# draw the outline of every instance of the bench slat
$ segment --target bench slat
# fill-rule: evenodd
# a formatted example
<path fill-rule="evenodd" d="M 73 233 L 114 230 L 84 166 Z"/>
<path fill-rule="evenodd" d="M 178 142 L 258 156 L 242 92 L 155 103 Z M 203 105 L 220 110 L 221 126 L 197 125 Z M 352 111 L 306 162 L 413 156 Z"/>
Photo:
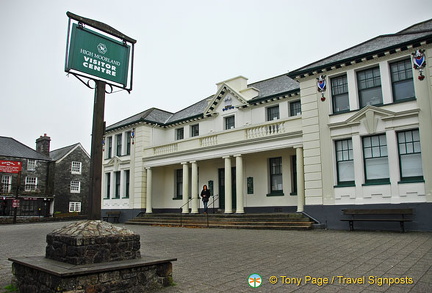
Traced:
<path fill-rule="evenodd" d="M 346 209 L 342 210 L 345 215 L 406 215 L 412 215 L 413 213 L 413 209 Z"/>
<path fill-rule="evenodd" d="M 395 219 L 386 219 L 382 218 L 384 219 L 341 219 L 341 221 L 380 221 L 397 222 L 409 222 L 413 220 L 409 219 L 405 219 L 403 218 Z"/>

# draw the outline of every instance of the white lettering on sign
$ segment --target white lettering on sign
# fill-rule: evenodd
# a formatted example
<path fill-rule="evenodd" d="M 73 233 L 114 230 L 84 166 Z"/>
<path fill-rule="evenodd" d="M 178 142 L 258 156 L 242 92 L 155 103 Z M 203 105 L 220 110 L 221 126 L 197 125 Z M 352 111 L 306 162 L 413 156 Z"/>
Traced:
<path fill-rule="evenodd" d="M 114 76 L 116 76 L 116 66 L 111 65 L 111 64 L 100 61 L 86 56 L 84 56 L 84 59 L 83 66 L 87 68 Z"/>

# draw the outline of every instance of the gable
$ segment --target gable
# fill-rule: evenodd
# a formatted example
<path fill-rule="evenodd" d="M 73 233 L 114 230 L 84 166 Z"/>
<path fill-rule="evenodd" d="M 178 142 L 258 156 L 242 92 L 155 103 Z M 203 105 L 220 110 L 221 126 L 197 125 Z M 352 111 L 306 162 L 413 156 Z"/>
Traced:
<path fill-rule="evenodd" d="M 208 105 L 204 112 L 204 116 L 211 116 L 222 112 L 231 110 L 240 107 L 247 106 L 248 103 L 245 97 L 241 94 L 232 89 L 229 85 L 223 83 L 219 88 L 216 94 L 212 98 L 208 100 Z"/>

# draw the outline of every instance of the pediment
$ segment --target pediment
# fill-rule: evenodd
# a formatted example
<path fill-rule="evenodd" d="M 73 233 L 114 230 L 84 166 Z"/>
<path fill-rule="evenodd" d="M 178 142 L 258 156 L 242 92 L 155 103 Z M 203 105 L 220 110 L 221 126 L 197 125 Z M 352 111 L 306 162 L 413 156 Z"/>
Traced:
<path fill-rule="evenodd" d="M 368 105 L 346 120 L 345 123 L 348 124 L 359 122 L 363 120 L 363 119 L 372 120 L 376 118 L 391 117 L 395 116 L 396 114 L 395 112 L 383 109 L 375 106 L 369 105 Z"/>
<path fill-rule="evenodd" d="M 236 91 L 226 84 L 222 84 L 216 93 L 213 97 L 209 99 L 207 108 L 205 109 L 204 114 L 206 116 L 210 116 L 220 112 L 232 110 L 236 108 L 242 107 L 248 105 L 247 99 L 240 93 Z"/>
<path fill-rule="evenodd" d="M 104 167 L 114 167 L 114 170 L 118 170 L 120 165 L 123 164 L 127 163 L 130 161 L 128 160 L 123 160 L 119 157 L 118 156 L 114 156 L 114 157 L 110 159 L 107 163 L 104 164 Z"/>
<path fill-rule="evenodd" d="M 361 124 L 365 127 L 366 131 L 370 134 L 376 133 L 378 125 L 380 121 L 390 120 L 394 118 L 398 118 L 418 115 L 419 109 L 413 109 L 399 112 L 395 112 L 378 107 L 370 105 L 368 105 L 344 121 L 339 122 L 335 123 L 329 124 L 329 128 L 337 128 Z"/>

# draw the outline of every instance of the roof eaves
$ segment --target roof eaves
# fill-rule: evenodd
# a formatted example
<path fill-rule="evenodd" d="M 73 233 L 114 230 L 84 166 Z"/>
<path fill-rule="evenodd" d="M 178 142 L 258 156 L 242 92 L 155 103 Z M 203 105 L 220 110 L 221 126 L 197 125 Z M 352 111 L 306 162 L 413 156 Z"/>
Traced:
<path fill-rule="evenodd" d="M 420 46 L 422 41 L 426 41 L 428 44 L 432 42 L 432 32 L 430 35 L 421 37 L 391 46 L 379 49 L 362 54 L 340 60 L 326 64 L 321 65 L 314 67 L 308 68 L 311 64 L 317 63 L 362 45 L 373 40 L 381 37 L 390 36 L 396 37 L 396 34 L 388 35 L 383 35 L 372 39 L 357 45 L 348 49 L 334 54 L 327 57 L 314 62 L 301 68 L 288 73 L 287 75 L 291 78 L 299 78 L 304 77 L 311 74 L 320 73 L 334 69 L 333 67 L 339 68 L 343 66 L 349 66 L 353 62 L 359 63 L 364 61 L 364 59 L 369 60 L 373 59 L 373 56 L 381 57 L 385 55 L 385 52 L 396 53 L 396 49 L 401 48 L 402 50 L 406 50 L 410 48 L 409 45 L 413 45 L 413 48 Z M 413 32 L 408 34 L 414 34 Z M 303 70 L 302 68 L 307 68 Z"/>
<path fill-rule="evenodd" d="M 272 100 L 276 98 L 289 96 L 293 96 L 300 93 L 300 88 L 296 89 L 280 93 L 272 95 L 254 99 L 249 100 L 248 103 L 250 105 L 261 103 L 265 101 L 267 101 Z"/>

